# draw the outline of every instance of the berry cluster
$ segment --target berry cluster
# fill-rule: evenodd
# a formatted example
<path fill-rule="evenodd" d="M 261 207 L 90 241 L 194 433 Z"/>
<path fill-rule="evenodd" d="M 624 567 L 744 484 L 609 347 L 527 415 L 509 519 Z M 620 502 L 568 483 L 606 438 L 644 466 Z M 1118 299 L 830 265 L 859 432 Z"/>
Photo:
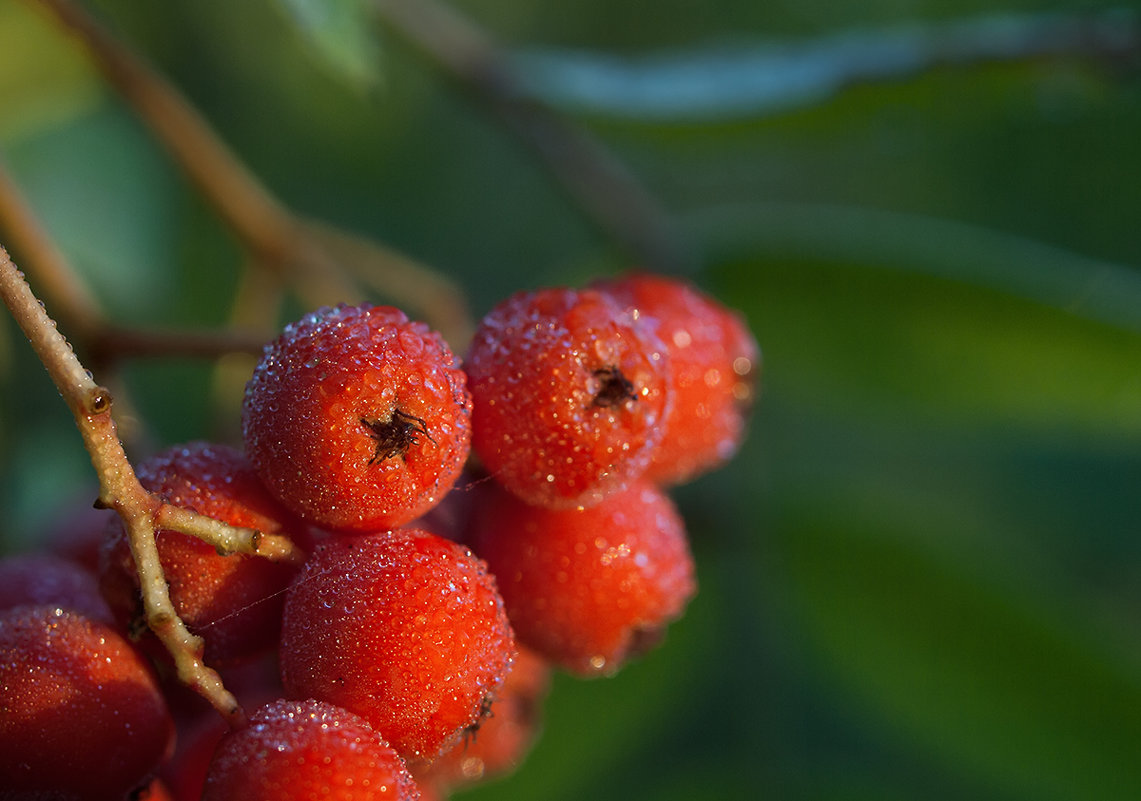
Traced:
<path fill-rule="evenodd" d="M 484 317 L 463 364 L 437 334 L 393 308 L 369 305 L 325 307 L 288 326 L 266 349 L 247 386 L 242 413 L 243 449 L 199 441 L 163 451 L 136 466 L 142 486 L 168 502 L 230 524 L 288 537 L 309 555 L 300 566 L 223 553 L 181 532 L 159 531 L 157 546 L 175 607 L 240 701 L 253 711 L 245 726 L 232 731 L 172 676 L 168 657 L 142 624 L 139 582 L 121 522 L 115 515 L 90 532 L 101 539 L 97 568 L 85 547 L 83 565 L 59 555 L 25 555 L 0 561 L 0 797 L 11 799 L 442 799 L 454 788 L 511 770 L 530 747 L 552 667 L 583 676 L 611 674 L 656 643 L 696 591 L 694 568 L 683 523 L 667 492 L 730 458 L 741 441 L 760 354 L 741 318 L 682 281 L 635 273 L 581 289 L 546 289 L 513 295 Z"/>

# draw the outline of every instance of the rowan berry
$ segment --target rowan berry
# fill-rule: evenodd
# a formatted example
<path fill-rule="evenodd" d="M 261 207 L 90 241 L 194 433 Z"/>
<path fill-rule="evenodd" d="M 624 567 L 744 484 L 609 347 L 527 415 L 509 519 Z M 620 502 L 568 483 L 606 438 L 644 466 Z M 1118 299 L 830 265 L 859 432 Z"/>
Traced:
<path fill-rule="evenodd" d="M 205 639 L 205 660 L 214 665 L 232 664 L 276 648 L 285 590 L 298 568 L 293 565 L 244 554 L 221 555 L 213 546 L 193 536 L 169 530 L 159 530 L 156 542 L 173 604 L 188 628 Z M 268 494 L 244 454 L 228 446 L 199 441 L 167 449 L 141 462 L 136 471 L 141 484 L 168 502 L 236 526 L 255 529 L 263 533 L 287 536 L 305 545 L 309 536 L 306 527 Z M 112 520 L 111 537 L 103 555 L 101 582 L 104 594 L 122 623 L 134 629 L 142 614 L 137 572 L 119 518 Z"/>
<path fill-rule="evenodd" d="M 249 456 L 270 492 L 295 513 L 318 525 L 332 529 L 365 532 L 398 526 L 415 518 L 437 503 L 453 484 L 468 455 L 470 442 L 470 400 L 458 361 L 439 335 L 390 306 L 341 305 L 321 309 L 287 326 L 279 338 L 268 345 L 247 386 L 243 407 L 243 434 Z"/>
<path fill-rule="evenodd" d="M 252 799 L 272 799 L 276 801 L 414 801 L 421 796 L 405 765 L 384 739 L 362 718 L 336 706 L 315 700 L 295 701 L 276 700 L 256 710 L 245 728 L 227 733 L 219 742 L 208 771 L 201 801 L 248 801 Z"/>
<path fill-rule="evenodd" d="M 172 746 L 173 724 L 157 684 L 146 662 L 114 628 L 53 606 L 21 606 L 0 613 L 0 797 L 16 799 L 120 799 L 149 780 Z"/>
<path fill-rule="evenodd" d="M 459 788 L 508 775 L 520 765 L 538 736 L 542 706 L 550 686 L 550 664 L 529 648 L 521 647 L 502 686 L 497 692 L 488 716 L 467 732 L 459 743 L 429 765 L 413 774 L 422 788 L 427 786 L 438 787 L 443 795 L 452 788 Z"/>
<path fill-rule="evenodd" d="M 467 548 L 423 531 L 402 529 L 378 534 L 336 538 L 316 548 L 287 594 L 280 652 L 282 682 L 290 697 L 314 698 L 341 706 L 365 718 L 406 759 L 432 759 L 480 719 L 486 698 L 492 697 L 510 665 L 515 642 L 493 578 Z"/>
<path fill-rule="evenodd" d="M 581 510 L 552 510 L 528 505 L 491 483 L 476 499 L 469 536 L 473 548 L 494 573 L 517 639 L 553 663 L 579 675 L 611 674 L 628 660 L 656 644 L 668 623 L 680 615 L 696 589 L 693 563 L 683 522 L 669 496 L 644 479 L 593 507 Z"/>
<path fill-rule="evenodd" d="M 101 594 L 96 576 L 77 562 L 47 553 L 26 553 L 3 558 L 0 562 L 0 610 L 27 605 L 49 605 L 71 610 L 90 619 L 106 623 L 114 622 L 111 611 Z"/>
<path fill-rule="evenodd" d="M 642 474 L 660 440 L 669 405 L 665 347 L 631 315 L 599 291 L 553 288 L 515 294 L 496 307 L 481 321 L 465 363 L 473 398 L 473 446 L 482 463 L 498 482 L 529 503 L 556 508 L 590 507 Z"/>
<path fill-rule="evenodd" d="M 760 349 L 742 317 L 688 283 L 674 278 L 644 273 L 634 273 L 594 284 L 653 327 L 669 354 L 669 385 L 674 399 L 664 421 L 664 434 L 645 475 L 666 486 L 686 482 L 725 462 L 734 455 L 743 439 L 746 421 L 761 364 Z"/>

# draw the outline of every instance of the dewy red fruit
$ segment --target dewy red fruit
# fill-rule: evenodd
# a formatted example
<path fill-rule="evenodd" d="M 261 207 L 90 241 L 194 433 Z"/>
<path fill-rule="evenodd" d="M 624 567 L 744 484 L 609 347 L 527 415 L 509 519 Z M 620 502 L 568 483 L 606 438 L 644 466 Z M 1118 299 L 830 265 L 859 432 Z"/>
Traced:
<path fill-rule="evenodd" d="M 205 637 L 205 660 L 212 665 L 232 664 L 273 649 L 277 645 L 284 591 L 298 568 L 292 565 L 243 554 L 220 555 L 213 546 L 195 537 L 172 531 L 159 531 L 156 543 L 174 606 L 190 630 Z M 138 464 L 137 473 L 142 485 L 171 503 L 233 525 L 255 529 L 267 534 L 284 535 L 305 545 L 307 527 L 269 496 L 245 456 L 229 446 L 196 442 L 165 450 Z M 120 521 L 116 517 L 111 525 L 112 537 L 105 550 L 101 578 L 104 594 L 124 624 L 141 614 L 138 578 Z"/>
<path fill-rule="evenodd" d="M 642 474 L 661 438 L 669 403 L 664 345 L 606 295 L 596 291 L 555 288 L 513 295 L 486 315 L 475 335 L 465 366 L 473 397 L 473 448 L 494 478 L 526 502 L 553 508 L 590 507 Z"/>
<path fill-rule="evenodd" d="M 483 564 L 465 547 L 423 531 L 399 530 L 375 535 L 336 538 L 316 548 L 294 583 L 286 600 L 280 657 L 283 683 L 289 696 L 325 700 L 362 716 L 407 759 L 432 759 L 481 718 L 485 700 L 494 694 L 510 665 L 515 643 L 494 580 Z"/>
<path fill-rule="evenodd" d="M 470 401 L 457 359 L 438 335 L 391 307 L 366 305 L 326 307 L 290 325 L 276 341 L 268 345 L 246 389 L 243 411 L 243 433 L 248 454 L 268 488 L 281 502 L 311 522 L 332 529 L 366 532 L 396 526 L 412 520 L 437 503 L 453 484 L 468 456 L 470 440 Z"/>
<path fill-rule="evenodd" d="M 389 745 L 361 718 L 335 706 L 313 700 L 272 702 L 256 711 L 245 728 L 226 734 L 219 744 L 211 763 L 202 797 L 203 801 L 255 801 L 259 799 L 284 801 L 414 801 L 421 796 L 405 766 Z"/>
<path fill-rule="evenodd" d="M 90 799 L 96 801 L 125 798 L 128 792 L 146 783 L 172 747 L 173 724 L 158 687 L 146 663 L 114 629 L 52 606 L 24 606 L 0 612 L 0 798 Z"/>
<path fill-rule="evenodd" d="M 504 683 L 497 693 L 489 716 L 464 736 L 463 740 L 437 759 L 414 774 L 422 788 L 429 786 L 439 789 L 444 798 L 452 790 L 509 774 L 519 766 L 538 736 L 543 702 L 549 690 L 551 670 L 549 664 L 530 649 L 520 648 Z"/>
<path fill-rule="evenodd" d="M 673 394 L 673 403 L 664 423 L 665 435 L 648 469 L 646 476 L 664 485 L 683 483 L 721 464 L 734 455 L 743 438 L 745 425 L 761 363 L 759 347 L 741 317 L 683 280 L 645 273 L 633 273 L 594 285 L 615 297 L 623 306 L 637 312 L 640 318 L 651 324 L 669 352 L 670 387 Z"/>
<path fill-rule="evenodd" d="M 668 623 L 680 616 L 695 589 L 694 567 L 682 520 L 670 499 L 655 485 L 642 481 L 586 510 L 550 510 L 527 505 L 491 483 L 485 486 L 477 499 L 469 536 L 474 551 L 486 560 L 497 581 L 518 640 L 553 663 L 580 675 L 608 674 L 656 643 Z"/>
<path fill-rule="evenodd" d="M 64 608 L 94 620 L 107 623 L 113 622 L 112 613 L 101 594 L 96 576 L 76 562 L 49 553 L 27 553 L 0 559 L 0 610 L 27 605 L 50 605 Z"/>

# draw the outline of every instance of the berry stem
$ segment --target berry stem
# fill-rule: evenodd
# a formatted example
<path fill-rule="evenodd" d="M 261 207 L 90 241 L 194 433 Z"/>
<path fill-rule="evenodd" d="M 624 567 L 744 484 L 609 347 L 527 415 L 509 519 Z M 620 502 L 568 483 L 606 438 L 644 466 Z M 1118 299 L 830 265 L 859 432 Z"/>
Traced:
<path fill-rule="evenodd" d="M 0 226 L 14 251 L 23 254 L 21 260 L 53 308 L 54 314 L 70 331 L 96 366 L 101 366 L 119 359 L 135 356 L 185 356 L 209 358 L 236 352 L 259 354 L 265 342 L 265 336 L 239 330 L 207 331 L 162 330 L 120 327 L 109 322 L 94 294 L 63 253 L 58 248 L 12 178 L 4 163 L 0 158 Z"/>
<path fill-rule="evenodd" d="M 265 537 L 246 529 L 236 529 L 169 504 L 142 488 L 124 451 L 111 412 L 112 400 L 109 391 L 96 384 L 5 250 L 0 245 L 0 294 L 73 414 L 100 483 L 98 505 L 115 510 L 122 518 L 139 579 L 147 622 L 171 654 L 180 679 L 207 699 L 234 727 L 244 722 L 244 711 L 225 687 L 217 673 L 202 662 L 202 640 L 187 630 L 171 601 L 155 538 L 159 526 L 198 536 L 227 549 L 297 559 L 295 549 L 282 537 Z"/>
<path fill-rule="evenodd" d="M 590 222 L 625 250 L 634 262 L 658 271 L 675 272 L 688 267 L 693 257 L 688 244 L 682 240 L 673 221 L 658 200 L 604 143 L 524 90 L 525 80 L 484 30 L 452 5 L 432 0 L 372 0 L 372 6 L 379 18 L 427 57 L 439 70 L 481 102 L 508 131 L 529 147 Z"/>
<path fill-rule="evenodd" d="M 202 115 L 170 82 L 106 30 L 73 0 L 38 0 L 68 32 L 76 36 L 108 83 L 126 100 L 250 254 L 252 265 L 294 288 L 310 308 L 356 300 L 361 294 L 356 283 L 374 287 L 402 306 L 416 311 L 450 342 L 462 345 L 474 327 L 464 293 L 450 279 L 411 258 L 344 231 L 335 230 L 295 214 L 266 188 L 217 134 Z"/>
<path fill-rule="evenodd" d="M 106 319 L 95 297 L 54 242 L 22 194 L 3 161 L 0 159 L 0 225 L 14 250 L 22 255 L 22 260 L 37 277 L 37 282 L 59 317 L 73 334 L 86 337 L 106 325 Z"/>
<path fill-rule="evenodd" d="M 254 529 L 234 526 L 171 504 L 163 503 L 155 512 L 154 523 L 157 528 L 173 530 L 194 536 L 212 545 L 221 552 L 227 554 L 242 553 L 260 556 L 275 561 L 301 563 L 305 556 L 287 537 L 262 533 Z"/>

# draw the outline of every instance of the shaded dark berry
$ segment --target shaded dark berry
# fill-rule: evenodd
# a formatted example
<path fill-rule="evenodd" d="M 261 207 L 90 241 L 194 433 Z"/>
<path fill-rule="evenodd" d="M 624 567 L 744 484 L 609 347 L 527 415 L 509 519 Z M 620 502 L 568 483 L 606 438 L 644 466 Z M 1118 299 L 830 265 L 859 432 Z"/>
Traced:
<path fill-rule="evenodd" d="M 285 590 L 298 567 L 244 554 L 223 555 L 207 542 L 180 532 L 160 530 L 156 542 L 173 604 L 187 626 L 205 639 L 205 660 L 213 666 L 238 662 L 273 649 L 277 644 Z M 230 447 L 200 441 L 164 450 L 139 464 L 136 471 L 143 486 L 169 502 L 227 523 L 293 539 L 303 546 L 308 538 L 307 527 L 268 494 L 244 454 Z M 137 575 L 121 522 L 116 517 L 111 525 L 111 539 L 106 548 L 101 574 L 103 593 L 125 625 L 142 613 Z"/>
<path fill-rule="evenodd" d="M 22 606 L 0 613 L 0 797 L 11 798 L 119 799 L 148 782 L 172 746 L 173 724 L 158 686 L 145 660 L 113 628 L 52 606 Z"/>
<path fill-rule="evenodd" d="M 63 608 L 100 622 L 113 623 L 113 616 L 100 591 L 96 575 L 78 563 L 55 555 L 43 553 L 31 553 L 6 557 L 0 561 L 0 610 L 26 605 L 49 605 Z"/>

